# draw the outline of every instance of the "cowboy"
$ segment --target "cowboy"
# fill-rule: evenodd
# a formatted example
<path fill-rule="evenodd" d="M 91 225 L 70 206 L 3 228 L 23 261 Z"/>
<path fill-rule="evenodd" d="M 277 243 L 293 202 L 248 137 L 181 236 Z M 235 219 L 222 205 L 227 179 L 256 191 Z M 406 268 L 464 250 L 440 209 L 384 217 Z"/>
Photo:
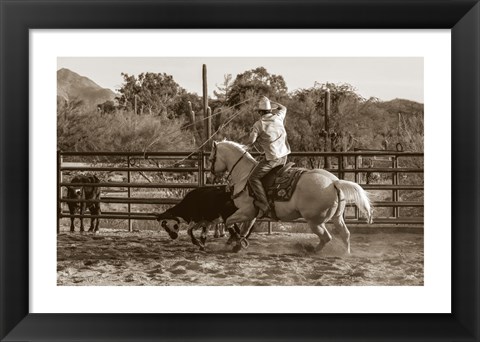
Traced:
<path fill-rule="evenodd" d="M 247 145 L 252 146 L 256 141 L 260 145 L 265 154 L 258 164 L 253 170 L 248 181 L 254 193 L 254 204 L 258 210 L 257 218 L 268 217 L 270 208 L 261 180 L 270 170 L 279 165 L 285 165 L 287 160 L 287 156 L 291 151 L 287 139 L 287 134 L 284 125 L 287 109 L 286 107 L 278 103 L 272 101 L 273 105 L 273 109 L 270 101 L 267 97 L 263 96 L 258 103 L 258 112 L 261 116 L 259 120 L 255 122 L 245 143 Z"/>

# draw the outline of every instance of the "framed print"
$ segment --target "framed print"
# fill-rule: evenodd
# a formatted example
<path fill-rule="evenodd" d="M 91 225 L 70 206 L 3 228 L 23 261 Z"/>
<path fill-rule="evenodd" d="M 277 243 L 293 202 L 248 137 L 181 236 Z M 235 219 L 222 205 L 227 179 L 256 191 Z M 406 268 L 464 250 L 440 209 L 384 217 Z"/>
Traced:
<path fill-rule="evenodd" d="M 451 2 L 332 2 L 145 1 L 80 1 L 2 1 L 1 48 L 1 240 L 0 335 L 3 340 L 295 340 L 479 340 L 478 221 L 479 38 L 480 6 L 477 1 Z M 247 133 L 255 118 L 221 135 L 232 115 L 215 122 L 224 109 L 238 115 L 240 102 L 252 101 L 248 110 L 271 116 L 287 105 L 286 128 L 297 166 L 326 169 L 341 178 L 329 188 L 349 197 L 348 183 L 360 183 L 369 193 L 386 188 L 392 197 L 373 198 L 374 214 L 361 195 L 353 196 L 360 211 L 349 207 L 336 216 L 342 194 L 326 204 L 330 218 L 337 218 L 339 231 L 330 242 L 324 222 L 304 208 L 298 210 L 307 224 L 292 240 L 288 226 L 259 224 L 250 241 L 243 226 L 232 232 L 232 248 L 203 235 L 196 241 L 195 231 L 178 232 L 175 221 L 201 222 L 164 206 L 178 203 L 152 197 L 151 190 L 162 182 L 165 196 L 183 198 L 192 181 L 198 190 L 215 181 L 202 175 L 219 173 L 223 161 L 233 188 L 234 213 L 244 212 L 236 197 L 256 188 L 234 189 L 243 178 L 236 179 L 246 153 L 238 143 L 229 144 L 241 150 L 222 151 L 222 145 Z M 70 85 L 93 84 L 88 70 L 97 70 L 96 75 L 107 75 L 118 64 L 122 78 L 103 90 L 99 99 L 72 124 L 70 113 L 77 109 Z M 400 220 L 417 234 L 362 234 L 359 229 L 349 234 L 344 222 L 368 223 L 372 219 L 397 230 Z M 246 90 L 234 101 L 230 85 L 245 86 L 257 73 L 277 87 L 275 93 L 252 94 Z M 92 219 L 92 232 L 80 233 L 75 208 L 101 218 L 99 234 Z M 148 103 L 147 83 L 161 84 L 166 95 Z M 365 84 L 383 84 L 371 95 L 360 84 L 346 85 L 359 71 Z M 399 156 L 412 158 L 400 172 L 384 177 Z M 375 117 L 337 128 L 339 120 L 352 120 L 363 111 Z M 366 125 L 373 139 L 354 143 L 356 132 Z M 395 134 L 387 130 L 386 102 L 392 109 Z M 216 69 L 232 74 L 222 87 L 215 75 Z M 125 220 L 123 231 L 105 225 L 108 220 Z M 155 206 L 157 212 L 135 210 L 142 201 Z M 91 151 L 103 151 L 92 164 L 84 161 Z M 172 178 L 173 168 L 184 167 L 184 178 Z M 355 96 L 339 105 L 339 90 Z M 279 218 L 286 207 L 270 202 Z M 324 192 L 311 203 L 329 200 L 330 193 Z M 319 75 L 305 83 L 294 83 L 309 74 Z M 121 203 L 128 211 L 119 214 L 112 203 Z M 187 113 L 181 122 L 172 120 L 178 111 Z M 307 116 L 310 100 L 318 117 Z M 278 196 L 283 196 L 296 186 L 288 184 Z M 156 179 L 148 174 L 153 166 L 159 171 Z M 297 90 L 281 98 L 287 86 Z M 210 123 L 198 127 L 195 116 Z M 393 95 L 380 93 L 398 85 Z M 211 209 L 203 199 L 201 214 Z M 366 163 L 368 158 L 370 171 L 357 169 Z M 176 162 L 161 165 L 162 158 Z M 138 92 L 130 97 L 129 85 Z"/>

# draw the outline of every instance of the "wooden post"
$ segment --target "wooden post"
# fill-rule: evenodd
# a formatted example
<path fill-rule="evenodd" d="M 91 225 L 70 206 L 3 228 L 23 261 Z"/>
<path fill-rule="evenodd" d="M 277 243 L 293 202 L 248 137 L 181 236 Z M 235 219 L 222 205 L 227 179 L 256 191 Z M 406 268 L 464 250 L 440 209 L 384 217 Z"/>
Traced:
<path fill-rule="evenodd" d="M 188 111 L 188 115 L 189 115 L 192 127 L 192 131 L 194 136 L 195 141 L 194 144 L 196 145 L 200 144 L 201 140 L 199 137 L 197 129 L 197 125 L 195 121 L 195 112 L 193 111 L 192 104 L 189 100 L 188 102 L 188 106 L 189 110 Z"/>
<path fill-rule="evenodd" d="M 330 104 L 330 90 L 327 88 L 325 92 L 325 110 L 324 129 L 326 132 L 325 142 L 324 149 L 326 151 L 331 151 L 330 135 L 329 128 L 329 123 L 330 109 L 331 111 Z M 325 157 L 324 162 L 325 168 L 328 169 L 331 167 L 330 162 L 330 157 Z"/>
<path fill-rule="evenodd" d="M 131 208 L 131 204 L 132 203 L 128 202 L 127 207 L 128 213 L 128 231 L 131 232 L 133 231 L 132 226 L 132 221 L 130 217 Z M 131 196 L 131 188 L 129 185 L 127 188 L 127 194 L 128 200 L 130 200 Z M 131 179 L 130 171 L 127 171 L 127 182 L 130 183 Z M 130 156 L 127 156 L 127 168 L 130 169 Z"/>
<path fill-rule="evenodd" d="M 203 64 L 202 72 L 203 92 L 203 109 L 204 117 L 208 115 L 207 111 L 208 109 L 208 98 L 207 79 L 207 69 L 206 64 Z M 207 134 L 207 130 L 206 128 L 204 134 Z M 207 136 L 204 140 L 208 139 L 208 134 Z"/>

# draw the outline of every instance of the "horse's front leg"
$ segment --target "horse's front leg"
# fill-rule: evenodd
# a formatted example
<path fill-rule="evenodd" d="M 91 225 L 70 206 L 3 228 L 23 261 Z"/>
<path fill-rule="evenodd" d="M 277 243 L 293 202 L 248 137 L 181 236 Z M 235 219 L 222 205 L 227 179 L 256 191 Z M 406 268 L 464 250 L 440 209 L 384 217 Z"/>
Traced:
<path fill-rule="evenodd" d="M 246 210 L 238 209 L 233 215 L 227 218 L 225 225 L 228 227 L 236 223 L 241 223 L 246 221 L 250 224 L 241 224 L 240 237 L 237 241 L 236 245 L 233 247 L 233 251 L 236 252 L 240 251 L 243 248 L 247 248 L 249 244 L 246 237 L 248 233 L 250 228 L 256 220 L 252 220 L 255 214 L 254 210 L 250 210 L 250 208 Z"/>
<path fill-rule="evenodd" d="M 233 227 L 227 227 L 227 229 L 229 233 L 229 238 L 226 243 L 227 245 L 231 245 L 234 241 L 238 241 L 240 238 L 240 229 L 237 224 L 234 224 Z"/>

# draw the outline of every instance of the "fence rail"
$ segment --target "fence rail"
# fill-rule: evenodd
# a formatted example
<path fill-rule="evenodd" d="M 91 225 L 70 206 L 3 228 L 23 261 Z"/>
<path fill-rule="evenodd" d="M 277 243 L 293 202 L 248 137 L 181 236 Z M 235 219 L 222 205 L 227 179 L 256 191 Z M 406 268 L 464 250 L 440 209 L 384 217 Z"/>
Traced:
<path fill-rule="evenodd" d="M 63 152 L 57 151 L 57 233 L 60 229 L 60 222 L 62 218 L 96 217 L 108 219 L 128 220 L 128 227 L 131 232 L 133 220 L 154 220 L 156 216 L 143 212 L 131 211 L 131 205 L 143 204 L 148 205 L 169 205 L 178 203 L 181 199 L 169 197 L 162 198 L 132 197 L 132 189 L 191 189 L 207 185 L 206 176 L 209 172 L 205 162 L 210 153 L 201 151 L 192 154 L 188 152 Z M 324 169 L 338 175 L 342 180 L 347 175 L 352 175 L 355 181 L 368 191 L 387 191 L 391 193 L 391 200 L 373 201 L 374 208 L 391 208 L 392 212 L 390 217 L 375 217 L 373 226 L 388 225 L 398 226 L 403 225 L 423 225 L 423 211 L 421 216 L 412 217 L 400 216 L 399 208 L 423 208 L 423 201 L 400 200 L 399 192 L 406 191 L 419 191 L 423 200 L 423 184 L 400 184 L 400 175 L 423 174 L 423 167 L 398 167 L 398 160 L 410 160 L 421 157 L 423 165 L 423 152 L 369 151 L 356 152 L 291 152 L 290 157 L 311 158 L 332 158 L 336 163 L 328 164 L 336 166 Z M 100 215 L 94 216 L 88 214 L 80 215 L 71 215 L 62 209 L 62 203 L 70 202 L 91 202 L 127 204 L 127 211 L 119 212 L 104 212 Z M 63 181 L 66 173 L 85 172 L 118 172 L 127 174 L 126 182 L 102 182 L 94 184 L 86 183 L 71 183 Z M 132 174 L 146 173 L 154 172 L 170 174 L 189 174 L 196 177 L 197 182 L 144 182 L 132 180 Z M 62 187 L 79 186 L 101 187 L 104 192 L 99 200 L 76 200 L 62 197 Z M 159 165 L 148 167 L 135 165 L 144 160 L 158 163 L 161 159 L 168 162 L 184 158 L 190 156 L 188 160 L 182 160 L 182 165 Z M 369 182 L 369 175 L 376 173 L 391 178 L 391 184 L 373 184 Z M 356 207 L 354 216 L 346 217 L 347 224 L 357 224 L 362 225 L 367 222 L 360 217 Z M 108 165 L 97 165 L 97 163 L 87 161 L 93 157 L 115 157 L 114 161 L 103 162 Z M 70 165 L 64 162 L 64 158 L 76 158 L 82 160 L 81 165 Z M 370 159 L 370 167 L 365 167 L 362 163 L 362 158 Z M 124 193 L 127 197 L 108 196 L 109 193 Z M 375 162 L 383 163 L 381 167 L 375 167 Z M 366 184 L 360 182 L 366 174 Z M 372 158 L 382 157 L 372 163 Z M 271 232 L 271 222 L 267 220 L 268 224 Z M 184 166 L 190 162 L 196 165 Z M 306 222 L 303 220 L 296 220 L 292 222 Z M 389 163 L 389 167 L 385 167 L 385 163 Z M 251 155 L 257 156 L 258 152 Z"/>

